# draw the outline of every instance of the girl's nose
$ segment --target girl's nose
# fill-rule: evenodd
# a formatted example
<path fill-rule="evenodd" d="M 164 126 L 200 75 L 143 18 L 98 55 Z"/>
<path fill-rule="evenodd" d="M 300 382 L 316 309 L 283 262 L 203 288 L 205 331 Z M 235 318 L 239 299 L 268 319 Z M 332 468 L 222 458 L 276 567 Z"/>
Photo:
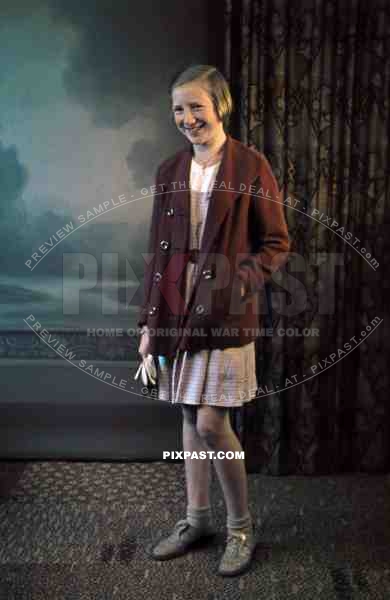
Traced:
<path fill-rule="evenodd" d="M 194 115 L 193 115 L 191 111 L 189 111 L 184 113 L 184 125 L 192 125 L 195 121 Z"/>

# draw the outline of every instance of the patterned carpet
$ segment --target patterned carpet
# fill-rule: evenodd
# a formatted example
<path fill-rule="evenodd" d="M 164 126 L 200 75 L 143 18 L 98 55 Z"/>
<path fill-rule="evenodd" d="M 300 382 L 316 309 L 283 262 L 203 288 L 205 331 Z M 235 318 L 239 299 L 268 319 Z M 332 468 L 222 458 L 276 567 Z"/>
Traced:
<path fill-rule="evenodd" d="M 271 600 L 300 598 L 313 600 L 390 599 L 390 531 L 389 500 L 390 476 L 357 475 L 330 477 L 272 477 L 249 474 L 250 508 L 258 528 L 260 542 L 252 569 L 243 576 L 229 579 L 218 577 L 216 570 L 224 545 L 226 510 L 214 470 L 211 489 L 215 518 L 220 532 L 214 542 L 183 557 L 162 563 L 148 559 L 147 547 L 186 513 L 184 463 L 22 462 L 0 462 L 0 600 L 7 600 L 154 600 L 222 600 L 226 599 Z"/>

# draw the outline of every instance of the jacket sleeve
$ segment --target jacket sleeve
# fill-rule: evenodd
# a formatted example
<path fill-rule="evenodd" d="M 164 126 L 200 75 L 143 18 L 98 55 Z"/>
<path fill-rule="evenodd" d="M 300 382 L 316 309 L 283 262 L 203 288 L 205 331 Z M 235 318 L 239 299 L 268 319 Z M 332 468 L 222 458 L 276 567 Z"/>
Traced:
<path fill-rule="evenodd" d="M 284 208 L 276 179 L 267 158 L 262 153 L 262 158 L 259 175 L 256 181 L 256 193 L 251 198 L 249 221 L 249 226 L 252 248 L 253 252 L 244 257 L 238 266 L 238 277 L 242 280 L 245 290 L 244 296 L 253 294 L 263 288 L 265 284 L 270 280 L 273 272 L 277 270 L 287 261 L 290 245 L 287 225 L 284 214 Z M 256 194 L 260 186 L 264 192 Z"/>
<path fill-rule="evenodd" d="M 150 224 L 147 251 L 151 255 L 150 262 L 145 261 L 144 274 L 144 297 L 142 305 L 140 307 L 137 322 L 137 326 L 140 328 L 147 324 L 148 304 L 148 300 L 155 262 L 155 254 L 156 250 L 155 246 L 157 238 L 157 232 L 159 217 L 159 205 L 161 188 L 160 187 L 160 171 L 161 167 L 158 167 L 155 179 L 156 193 L 154 196 L 153 203 L 152 215 Z"/>

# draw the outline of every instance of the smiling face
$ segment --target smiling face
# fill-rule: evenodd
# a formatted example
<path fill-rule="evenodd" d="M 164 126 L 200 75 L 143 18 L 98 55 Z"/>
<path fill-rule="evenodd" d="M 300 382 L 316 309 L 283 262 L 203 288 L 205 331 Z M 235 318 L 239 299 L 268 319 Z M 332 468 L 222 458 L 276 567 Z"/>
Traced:
<path fill-rule="evenodd" d="M 193 144 L 209 145 L 224 133 L 223 124 L 216 113 L 213 102 L 206 88 L 197 82 L 193 82 L 184 84 L 173 89 L 172 96 L 172 109 L 176 125 L 181 133 Z"/>

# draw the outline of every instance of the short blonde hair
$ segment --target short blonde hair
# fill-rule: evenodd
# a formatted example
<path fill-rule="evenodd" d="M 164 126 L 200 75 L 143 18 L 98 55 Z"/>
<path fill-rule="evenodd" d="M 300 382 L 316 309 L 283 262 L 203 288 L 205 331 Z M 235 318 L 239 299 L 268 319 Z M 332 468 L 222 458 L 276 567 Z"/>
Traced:
<path fill-rule="evenodd" d="M 233 102 L 228 83 L 223 75 L 216 67 L 209 65 L 197 64 L 189 67 L 175 74 L 170 83 L 169 88 L 169 94 L 171 98 L 174 89 L 178 86 L 197 81 L 206 84 L 206 88 L 213 102 L 216 113 L 222 122 L 225 132 L 229 127 L 230 119 L 233 109 Z"/>

